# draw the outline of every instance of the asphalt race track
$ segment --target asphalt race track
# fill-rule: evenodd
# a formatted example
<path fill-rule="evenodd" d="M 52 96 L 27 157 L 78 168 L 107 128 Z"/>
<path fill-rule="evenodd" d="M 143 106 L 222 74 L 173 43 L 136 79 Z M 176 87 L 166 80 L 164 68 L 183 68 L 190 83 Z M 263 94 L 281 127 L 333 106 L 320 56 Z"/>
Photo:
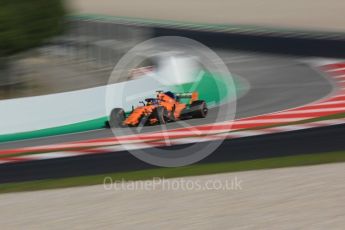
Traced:
<path fill-rule="evenodd" d="M 218 52 L 232 73 L 238 76 L 249 85 L 249 90 L 237 100 L 236 118 L 248 117 L 295 107 L 323 98 L 333 91 L 332 85 L 321 73 L 292 57 L 271 56 L 257 53 L 243 53 L 227 51 Z M 225 141 L 213 154 L 202 161 L 202 163 L 209 162 L 232 161 L 263 158 L 287 155 L 313 153 L 323 151 L 335 151 L 343 148 L 342 140 L 340 133 L 344 131 L 344 126 L 320 128 L 312 130 L 291 132 L 287 133 L 244 138 Z M 138 160 L 127 151 L 104 154 L 24 162 L 0 165 L 0 183 L 38 179 L 86 175 L 119 171 L 139 170 L 154 167 Z M 5 143 L 0 144 L 0 149 L 40 145 L 112 136 L 111 130 L 106 129 L 87 132 Z M 198 119 L 186 121 L 191 125 L 211 123 L 219 110 L 214 108 L 206 119 Z M 170 123 L 167 128 L 175 128 L 178 124 Z M 148 127 L 144 131 L 152 131 L 153 127 Z"/>
<path fill-rule="evenodd" d="M 249 53 L 234 51 L 223 51 L 216 51 L 227 65 L 232 74 L 234 74 L 249 86 L 249 90 L 242 96 L 238 99 L 235 117 L 240 118 L 248 117 L 282 110 L 299 106 L 309 103 L 324 97 L 332 92 L 332 86 L 328 80 L 318 71 L 299 61 L 294 57 L 288 57 L 271 55 L 259 53 Z M 92 131 L 33 139 L 3 143 L 0 143 L 0 149 L 6 149 L 31 146 L 43 145 L 107 137 L 113 136 L 112 132 L 108 129 Z M 204 119 L 187 120 L 188 125 L 197 125 L 211 123 L 218 117 L 219 121 L 227 118 L 222 116 L 223 111 L 221 107 L 210 110 L 208 117 Z M 145 127 L 141 132 L 160 130 L 162 128 L 157 127 Z M 171 129 L 181 127 L 178 122 L 168 124 L 166 128 Z M 126 134 L 126 130 L 122 128 L 121 135 Z"/>

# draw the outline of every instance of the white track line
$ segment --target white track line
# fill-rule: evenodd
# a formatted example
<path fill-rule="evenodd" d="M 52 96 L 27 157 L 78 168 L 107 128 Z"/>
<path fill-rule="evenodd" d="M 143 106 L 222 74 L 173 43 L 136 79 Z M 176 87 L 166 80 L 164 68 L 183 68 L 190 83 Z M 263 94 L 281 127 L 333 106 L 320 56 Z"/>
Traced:
<path fill-rule="evenodd" d="M 233 125 L 248 124 L 263 124 L 267 123 L 268 124 L 273 123 L 277 123 L 292 122 L 306 119 L 310 119 L 313 117 L 303 117 L 299 118 L 274 118 L 264 119 L 266 118 L 253 120 L 236 121 Z M 274 114 L 269 114 L 269 116 L 271 116 L 283 114 L 283 113 L 278 113 Z M 264 116 L 266 115 L 261 115 Z M 285 111 L 284 113 L 285 114 Z"/>
<path fill-rule="evenodd" d="M 331 73 L 329 72 L 333 72 L 345 70 L 345 67 L 339 67 L 341 68 L 337 68 L 326 70 L 326 72 Z"/>
<path fill-rule="evenodd" d="M 311 105 L 312 106 L 328 105 L 337 104 L 344 104 L 345 106 L 345 101 L 344 100 L 341 100 L 337 101 L 331 101 L 323 102 L 319 104 Z"/>
<path fill-rule="evenodd" d="M 34 160 L 47 159 L 61 158 L 66 157 L 71 157 L 81 155 L 80 153 L 71 151 L 64 151 L 60 152 L 53 152 L 49 153 L 35 154 L 30 155 L 29 158 Z M 25 159 L 25 156 L 24 157 Z"/>
<path fill-rule="evenodd" d="M 345 75 L 336 75 L 338 76 L 334 76 L 334 78 L 339 79 L 341 79 L 345 78 Z"/>
<path fill-rule="evenodd" d="M 341 111 L 345 111 L 345 107 L 341 107 L 339 108 L 332 108 L 316 109 L 311 109 L 297 110 L 284 112 L 283 114 L 297 114 L 314 113 L 324 112 Z"/>

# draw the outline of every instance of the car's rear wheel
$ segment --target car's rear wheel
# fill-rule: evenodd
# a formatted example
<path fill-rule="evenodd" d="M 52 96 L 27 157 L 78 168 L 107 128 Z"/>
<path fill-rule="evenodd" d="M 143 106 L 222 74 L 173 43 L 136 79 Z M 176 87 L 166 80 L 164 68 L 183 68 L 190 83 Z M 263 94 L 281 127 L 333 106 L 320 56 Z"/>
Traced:
<path fill-rule="evenodd" d="M 166 122 L 164 115 L 166 114 L 165 109 L 163 106 L 158 106 L 153 112 L 154 117 L 157 119 L 159 124 L 165 124 Z"/>
<path fill-rule="evenodd" d="M 197 100 L 192 103 L 190 107 L 190 115 L 194 118 L 203 118 L 207 116 L 208 112 L 208 110 L 206 102 L 203 100 Z"/>
<path fill-rule="evenodd" d="M 109 123 L 110 127 L 119 128 L 124 126 L 123 123 L 125 119 L 125 113 L 123 109 L 121 108 L 115 108 L 111 111 L 110 116 Z"/>

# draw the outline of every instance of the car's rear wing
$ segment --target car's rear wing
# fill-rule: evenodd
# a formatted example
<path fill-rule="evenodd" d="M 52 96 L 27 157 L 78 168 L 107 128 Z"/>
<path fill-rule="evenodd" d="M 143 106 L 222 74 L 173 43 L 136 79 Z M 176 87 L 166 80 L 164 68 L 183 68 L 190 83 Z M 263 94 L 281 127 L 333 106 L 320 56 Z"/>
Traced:
<path fill-rule="evenodd" d="M 194 91 L 196 92 L 190 92 L 180 93 L 176 93 L 176 96 L 178 100 L 181 99 L 190 99 L 190 103 L 192 103 L 194 101 L 198 100 L 198 92 Z"/>

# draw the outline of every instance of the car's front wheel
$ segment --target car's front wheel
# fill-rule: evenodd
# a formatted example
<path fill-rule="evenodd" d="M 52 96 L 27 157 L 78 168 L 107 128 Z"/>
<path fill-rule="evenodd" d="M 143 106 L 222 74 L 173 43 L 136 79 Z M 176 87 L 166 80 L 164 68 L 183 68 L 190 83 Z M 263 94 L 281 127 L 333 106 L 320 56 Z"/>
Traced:
<path fill-rule="evenodd" d="M 109 119 L 109 123 L 110 127 L 119 128 L 124 126 L 123 123 L 125 119 L 125 111 L 121 108 L 115 108 L 111 111 Z"/>

